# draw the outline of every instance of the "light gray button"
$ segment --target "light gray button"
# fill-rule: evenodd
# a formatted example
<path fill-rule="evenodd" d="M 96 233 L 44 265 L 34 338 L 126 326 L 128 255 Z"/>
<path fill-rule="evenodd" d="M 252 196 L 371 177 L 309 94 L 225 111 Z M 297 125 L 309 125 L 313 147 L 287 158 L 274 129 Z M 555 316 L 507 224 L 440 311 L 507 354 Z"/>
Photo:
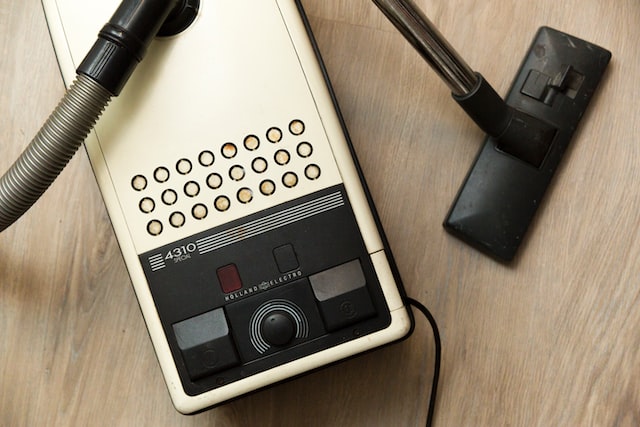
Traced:
<path fill-rule="evenodd" d="M 366 286 L 366 280 L 359 260 L 357 259 L 352 261 L 324 271 L 311 276 L 309 278 L 313 291 L 318 301 L 322 302 L 349 292 Z"/>
<path fill-rule="evenodd" d="M 220 308 L 180 322 L 173 325 L 174 330 L 179 348 L 183 350 L 189 349 L 225 336 L 229 334 L 229 330 L 223 309 Z"/>

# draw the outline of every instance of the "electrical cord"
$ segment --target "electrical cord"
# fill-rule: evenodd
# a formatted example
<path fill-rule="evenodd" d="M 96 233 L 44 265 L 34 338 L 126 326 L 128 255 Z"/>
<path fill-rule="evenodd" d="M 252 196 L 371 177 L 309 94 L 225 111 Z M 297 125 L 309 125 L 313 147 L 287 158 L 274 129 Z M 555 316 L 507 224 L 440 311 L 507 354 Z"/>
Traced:
<path fill-rule="evenodd" d="M 426 427 L 431 427 L 432 425 L 436 402 L 441 360 L 441 342 L 439 330 L 435 318 L 423 304 L 412 298 L 406 298 L 407 303 L 418 310 L 424 315 L 431 326 L 434 338 L 434 347 L 435 355 L 433 377 L 426 423 Z"/>

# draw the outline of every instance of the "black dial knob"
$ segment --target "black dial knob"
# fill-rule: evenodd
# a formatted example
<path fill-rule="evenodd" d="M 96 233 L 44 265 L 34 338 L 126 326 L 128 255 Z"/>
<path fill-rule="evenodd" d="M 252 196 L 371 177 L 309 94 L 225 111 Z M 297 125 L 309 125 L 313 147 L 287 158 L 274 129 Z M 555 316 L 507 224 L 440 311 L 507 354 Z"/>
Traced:
<path fill-rule="evenodd" d="M 277 311 L 267 315 L 262 321 L 261 330 L 264 340 L 268 343 L 274 346 L 284 346 L 290 343 L 295 336 L 296 330 L 296 325 L 293 319 L 287 314 L 283 312 Z"/>

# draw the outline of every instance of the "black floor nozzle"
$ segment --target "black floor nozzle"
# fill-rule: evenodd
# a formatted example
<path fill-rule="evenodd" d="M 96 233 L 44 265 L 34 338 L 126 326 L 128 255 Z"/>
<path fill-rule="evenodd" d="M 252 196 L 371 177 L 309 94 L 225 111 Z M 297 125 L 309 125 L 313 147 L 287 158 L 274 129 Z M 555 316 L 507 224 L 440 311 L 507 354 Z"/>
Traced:
<path fill-rule="evenodd" d="M 411 0 L 373 0 L 406 39 L 414 47 L 450 88 L 454 99 L 480 127 L 489 135 L 455 200 L 444 223 L 445 229 L 463 240 L 502 261 L 513 259 L 558 165 L 602 77 L 612 54 L 603 48 L 547 27 L 540 29 L 506 99 L 502 99 L 482 76 L 471 69 Z"/>
<path fill-rule="evenodd" d="M 444 226 L 449 232 L 501 261 L 509 261 L 513 259 L 537 210 L 558 166 L 611 58 L 610 51 L 551 28 L 544 27 L 539 30 L 506 98 L 506 104 L 516 112 L 515 121 L 506 133 L 499 136 L 488 136 L 464 182 L 444 222 Z"/>

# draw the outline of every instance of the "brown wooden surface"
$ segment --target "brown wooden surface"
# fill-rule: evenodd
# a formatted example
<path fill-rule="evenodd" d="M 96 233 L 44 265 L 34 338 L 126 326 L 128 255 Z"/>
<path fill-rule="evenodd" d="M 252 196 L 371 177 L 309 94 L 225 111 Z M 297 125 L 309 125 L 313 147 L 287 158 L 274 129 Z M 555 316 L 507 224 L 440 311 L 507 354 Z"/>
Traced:
<path fill-rule="evenodd" d="M 441 386 L 435 421 L 437 426 L 640 426 L 640 119 L 638 101 L 640 74 L 640 4 L 635 0 L 483 0 L 417 1 L 473 68 L 479 71 L 504 95 L 538 26 L 549 25 L 604 46 L 614 52 L 611 66 L 515 262 L 506 268 L 445 234 L 440 224 L 482 141 L 482 134 L 451 100 L 448 90 L 368 0 L 304 0 L 353 140 L 409 294 L 429 306 L 440 324 L 443 342 Z M 82 150 L 38 204 L 18 223 L 0 235 L 0 426 L 70 425 L 113 426 L 359 426 L 424 425 L 433 361 L 432 337 L 421 316 L 414 335 L 406 341 L 192 417 L 180 416 L 172 407 L 108 219 L 85 154 Z M 64 91 L 39 0 L 0 0 L 0 172 L 5 170 L 33 136 Z"/>

